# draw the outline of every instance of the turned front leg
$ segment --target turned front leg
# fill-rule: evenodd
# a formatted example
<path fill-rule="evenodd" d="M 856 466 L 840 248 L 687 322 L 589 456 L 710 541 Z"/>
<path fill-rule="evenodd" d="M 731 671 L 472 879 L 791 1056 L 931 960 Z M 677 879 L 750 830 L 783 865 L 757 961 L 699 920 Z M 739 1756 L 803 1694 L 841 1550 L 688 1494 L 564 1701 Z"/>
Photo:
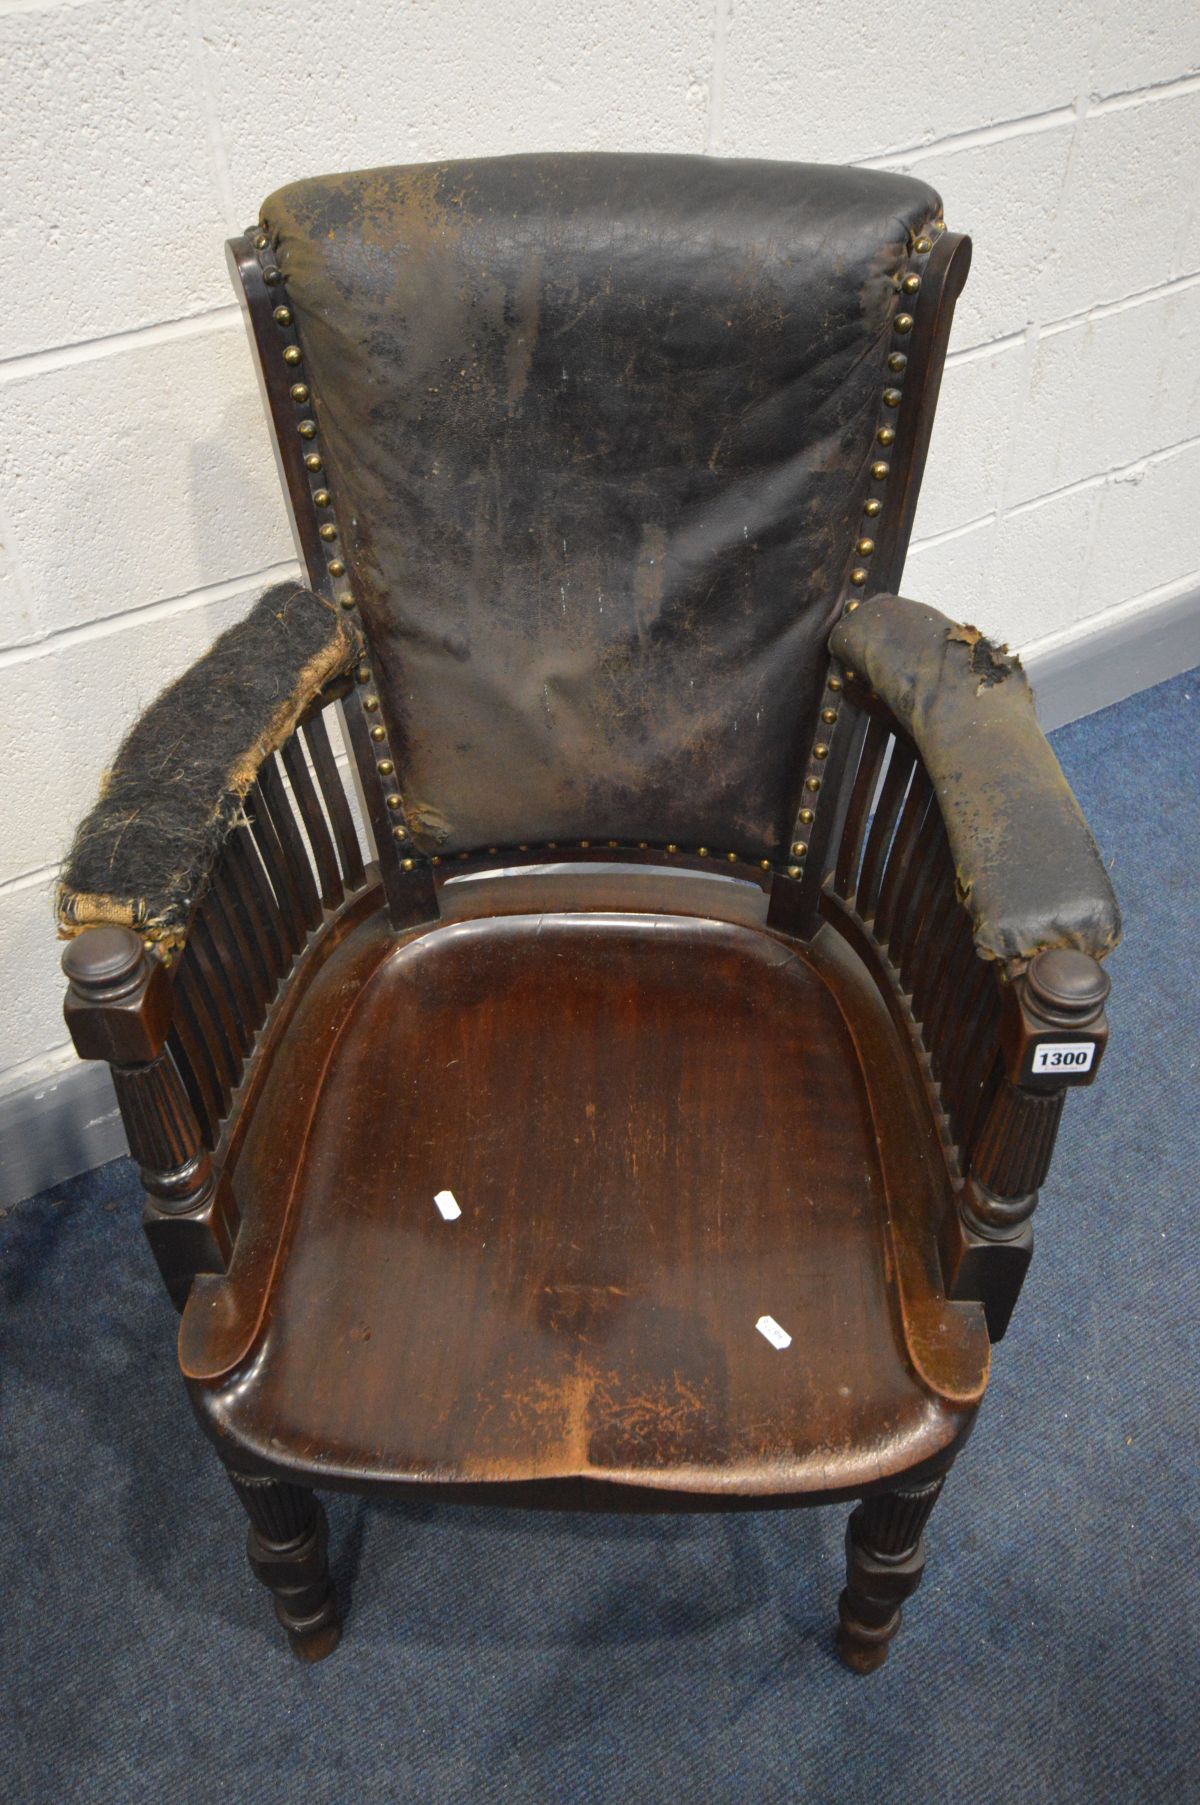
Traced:
<path fill-rule="evenodd" d="M 327 1520 L 323 1507 L 311 1491 L 292 1484 L 230 1473 L 229 1477 L 250 1520 L 247 1538 L 247 1557 L 255 1577 L 273 1593 L 276 1616 L 287 1633 L 292 1652 L 302 1660 L 314 1662 L 329 1656 L 340 1639 L 340 1621 L 327 1558 Z"/>
<path fill-rule="evenodd" d="M 838 1652 L 844 1664 L 857 1673 L 871 1673 L 886 1661 L 890 1644 L 901 1624 L 903 1601 L 916 1591 L 922 1577 L 926 1556 L 923 1530 L 945 1481 L 942 1476 L 924 1485 L 897 1489 L 872 1496 L 855 1507 L 846 1529 L 847 1584 L 839 1600 Z"/>

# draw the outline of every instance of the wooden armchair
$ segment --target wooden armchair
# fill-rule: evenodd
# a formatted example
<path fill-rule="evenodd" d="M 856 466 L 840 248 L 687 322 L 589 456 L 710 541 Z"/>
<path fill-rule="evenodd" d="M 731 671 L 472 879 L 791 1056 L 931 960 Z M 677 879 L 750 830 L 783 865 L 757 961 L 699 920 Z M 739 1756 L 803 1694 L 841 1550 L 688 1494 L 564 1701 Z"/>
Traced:
<path fill-rule="evenodd" d="M 339 1635 L 317 1487 L 639 1510 L 758 1508 L 853 1499 L 838 1647 L 858 1672 L 878 1667 L 923 1571 L 925 1522 L 974 1418 L 1032 1252 L 1031 1221 L 1068 1087 L 1093 1080 L 1105 1045 L 1103 958 L 1118 938 L 1117 908 L 1090 834 L 1038 726 L 1019 662 L 975 632 L 897 595 L 967 241 L 944 230 L 938 198 L 918 181 L 869 171 L 689 158 L 578 154 L 383 170 L 298 183 L 267 201 L 260 226 L 231 245 L 308 584 L 275 588 L 137 723 L 76 840 L 59 893 L 71 1031 L 81 1057 L 107 1059 L 147 1195 L 145 1227 L 181 1319 L 180 1360 L 192 1401 L 250 1516 L 249 1555 L 299 1656 L 321 1658 Z M 361 813 L 326 724 L 342 721 Z"/>

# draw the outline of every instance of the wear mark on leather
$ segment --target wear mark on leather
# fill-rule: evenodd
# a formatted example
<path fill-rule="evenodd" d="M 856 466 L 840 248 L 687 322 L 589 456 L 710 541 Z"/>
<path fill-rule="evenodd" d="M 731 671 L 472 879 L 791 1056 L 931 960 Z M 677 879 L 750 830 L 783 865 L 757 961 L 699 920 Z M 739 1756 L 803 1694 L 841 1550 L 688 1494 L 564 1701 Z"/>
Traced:
<path fill-rule="evenodd" d="M 1007 645 L 991 642 L 974 626 L 962 625 L 949 628 L 947 638 L 967 645 L 971 652 L 970 662 L 972 673 L 979 678 L 976 694 L 1001 683 L 1021 667 L 1017 655 L 1010 654 Z"/>

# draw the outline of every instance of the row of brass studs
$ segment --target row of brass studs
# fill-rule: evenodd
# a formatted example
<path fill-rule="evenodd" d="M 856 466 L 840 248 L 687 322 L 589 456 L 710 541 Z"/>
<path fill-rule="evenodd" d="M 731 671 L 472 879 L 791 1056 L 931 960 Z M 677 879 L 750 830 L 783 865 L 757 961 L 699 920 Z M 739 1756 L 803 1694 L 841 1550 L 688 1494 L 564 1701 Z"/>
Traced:
<path fill-rule="evenodd" d="M 773 868 L 770 858 L 750 859 L 733 851 L 722 853 L 713 851 L 706 845 L 697 846 L 694 850 L 675 842 L 656 844 L 644 841 L 624 842 L 616 839 L 598 840 L 584 838 L 567 842 L 520 843 L 514 847 L 504 848 L 494 845 L 453 855 L 458 861 L 463 862 L 482 855 L 495 856 L 505 851 L 516 851 L 522 853 L 567 850 L 626 850 L 652 851 L 724 862 L 754 864 L 760 871 L 768 872 Z M 434 856 L 432 864 L 443 863 L 441 856 Z"/>
<path fill-rule="evenodd" d="M 820 731 L 811 751 L 809 769 L 803 784 L 807 797 L 815 800 L 822 787 L 822 768 L 830 753 L 829 732 L 838 723 L 838 701 L 844 684 L 833 665 L 826 686 L 831 693 L 820 713 Z M 889 417 L 901 405 L 902 391 L 897 384 L 907 368 L 908 354 L 897 347 L 888 355 L 887 366 L 891 380 L 882 393 L 883 416 L 874 433 L 875 444 L 887 452 L 895 444 L 896 430 Z M 847 576 L 851 592 L 845 599 L 843 613 L 853 613 L 861 603 L 853 591 L 866 586 L 869 576 L 867 561 L 876 550 L 876 539 L 865 531 L 855 542 L 856 559 Z M 787 875 L 794 879 L 802 878 L 809 845 L 807 838 L 797 836 L 791 843 Z M 905 341 L 915 325 L 914 314 L 905 305 L 892 319 L 892 331 Z M 915 297 L 921 288 L 921 275 L 912 270 L 899 281 L 898 292 L 904 297 Z M 890 474 L 890 462 L 880 457 L 869 466 L 872 484 L 886 484 Z M 873 494 L 864 499 L 863 512 L 872 525 L 883 512 L 883 499 Z M 913 254 L 924 259 L 933 247 L 933 237 L 924 234 L 915 240 Z M 809 801 L 798 811 L 797 826 L 808 829 L 814 820 L 814 807 Z M 943 230 L 940 220 L 932 230 Z M 853 678 L 853 672 L 845 672 L 845 678 Z"/>
<path fill-rule="evenodd" d="M 372 673 L 367 663 L 361 663 L 356 673 L 372 745 L 376 751 L 376 770 L 383 790 L 394 839 L 408 846 L 411 834 L 403 812 L 403 797 L 395 787 L 395 765 L 387 743 L 387 730 L 379 716 L 379 697 L 370 690 Z M 338 528 L 333 520 L 320 520 L 321 513 L 333 509 L 333 497 L 324 472 L 323 458 L 316 446 L 318 431 L 316 421 L 306 414 L 298 421 L 297 432 L 312 447 L 304 454 L 304 466 L 310 477 L 310 497 L 319 521 L 318 532 L 326 558 L 326 569 L 330 579 L 339 580 L 346 578 L 346 566 L 338 545 Z M 309 384 L 299 377 L 304 355 L 295 337 L 290 335 L 282 351 L 283 361 L 297 377 L 288 390 L 297 409 L 307 409 L 311 399 Z M 291 308 L 284 302 L 273 309 L 273 318 L 282 333 L 291 333 L 295 323 Z M 283 273 L 276 265 L 263 267 L 263 281 L 273 289 L 283 283 Z M 341 608 L 351 610 L 356 605 L 349 586 L 332 591 Z M 270 238 L 262 233 L 254 239 L 259 252 L 270 250 Z M 418 860 L 407 855 L 399 861 L 404 872 L 415 870 Z"/>

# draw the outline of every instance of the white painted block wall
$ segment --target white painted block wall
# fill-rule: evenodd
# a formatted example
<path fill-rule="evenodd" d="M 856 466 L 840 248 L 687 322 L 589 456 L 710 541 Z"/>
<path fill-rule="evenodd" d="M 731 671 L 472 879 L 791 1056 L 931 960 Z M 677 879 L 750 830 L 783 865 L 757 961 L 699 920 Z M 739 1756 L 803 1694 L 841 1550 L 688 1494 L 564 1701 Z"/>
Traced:
<path fill-rule="evenodd" d="M 915 171 L 942 190 L 950 223 L 975 237 L 975 270 L 959 313 L 906 589 L 1026 649 L 1115 609 L 1151 607 L 1200 581 L 1200 11 L 1195 0 L 928 0 L 903 16 L 854 0 L 341 0 L 0 0 L 0 296 L 0 716 L 4 781 L 0 793 L 0 1093 L 67 1062 L 50 897 L 56 863 L 124 727 L 293 557 L 241 324 L 227 287 L 221 240 L 254 219 L 260 199 L 283 181 L 334 168 L 532 149 L 609 148 L 860 162 Z"/>

